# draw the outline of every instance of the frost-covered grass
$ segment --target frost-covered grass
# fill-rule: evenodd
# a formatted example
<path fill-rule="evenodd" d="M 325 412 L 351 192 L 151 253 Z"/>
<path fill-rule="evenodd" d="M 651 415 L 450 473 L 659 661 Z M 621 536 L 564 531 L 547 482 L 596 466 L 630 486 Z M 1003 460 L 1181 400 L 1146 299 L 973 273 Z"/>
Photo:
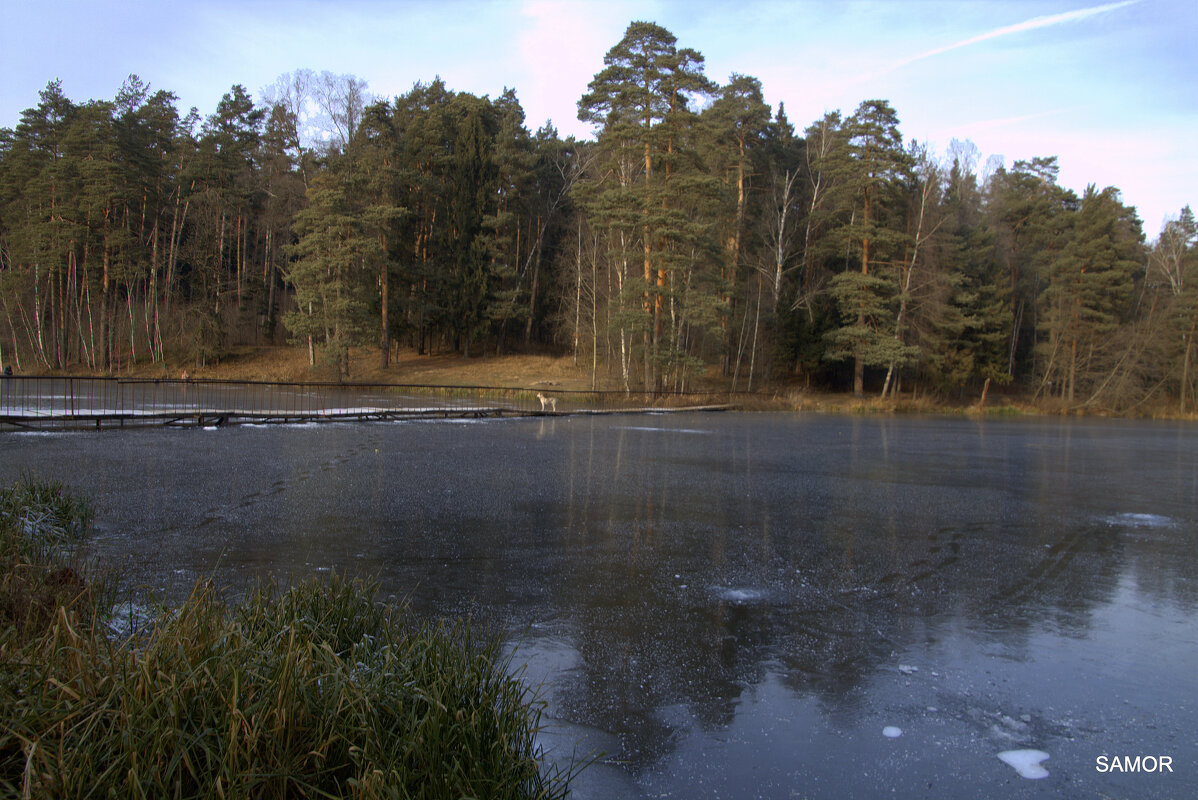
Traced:
<path fill-rule="evenodd" d="M 88 502 L 70 493 L 62 484 L 54 482 L 42 482 L 27 478 L 9 487 L 0 487 L 0 556 L 6 569 L 10 569 L 9 559 L 19 559 L 29 562 L 48 562 L 65 557 L 70 549 L 82 540 L 91 523 L 92 511 Z"/>
<path fill-rule="evenodd" d="M 95 606 L 90 592 L 77 571 L 76 547 L 83 539 L 90 525 L 92 510 L 86 502 L 68 492 L 61 484 L 27 479 L 8 487 L 0 487 L 0 631 L 11 629 L 14 634 L 24 635 L 37 632 L 46 626 L 60 607 L 70 607 L 77 614 L 88 616 Z"/>
<path fill-rule="evenodd" d="M 90 599 L 59 602 L 34 625 L 4 621 L 0 647 L 0 797 L 157 797 L 564 798 L 571 775 L 546 766 L 535 747 L 541 705 L 504 659 L 499 636 L 480 634 L 470 623 L 417 620 L 406 608 L 379 603 L 374 584 L 334 577 L 282 591 L 260 590 L 232 609 L 205 583 L 179 608 L 165 609 L 131 640 L 114 641 Z M 6 548 L 28 530 L 4 517 Z M 76 502 L 60 492 L 59 511 Z M 18 559 L 5 563 L 18 570 L 29 564 Z"/>

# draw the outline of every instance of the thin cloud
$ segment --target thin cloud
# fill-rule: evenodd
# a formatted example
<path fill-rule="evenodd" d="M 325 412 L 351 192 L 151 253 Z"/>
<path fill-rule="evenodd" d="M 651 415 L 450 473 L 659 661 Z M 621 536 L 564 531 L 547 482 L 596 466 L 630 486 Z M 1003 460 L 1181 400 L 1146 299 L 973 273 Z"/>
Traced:
<path fill-rule="evenodd" d="M 871 77 L 885 74 L 916 62 L 980 43 L 1007 36 L 1078 21 L 1140 3 L 1143 0 L 1122 0 L 1122 1 L 1050 15 L 1031 18 L 1023 22 L 1001 27 L 897 61 L 887 66 Z"/>

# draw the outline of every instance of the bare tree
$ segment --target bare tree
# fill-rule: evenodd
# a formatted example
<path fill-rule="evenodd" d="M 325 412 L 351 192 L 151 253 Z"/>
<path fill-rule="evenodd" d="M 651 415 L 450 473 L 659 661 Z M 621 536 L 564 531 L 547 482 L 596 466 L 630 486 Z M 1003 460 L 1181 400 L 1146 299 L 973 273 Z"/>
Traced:
<path fill-rule="evenodd" d="M 815 251 L 821 217 L 835 188 L 836 162 L 841 155 L 843 142 L 842 122 L 838 112 L 833 112 L 814 124 L 806 130 L 807 141 L 805 152 L 809 196 L 801 254 L 802 280 L 793 302 L 793 309 L 805 308 L 810 320 L 814 314 L 812 299 L 823 287 L 816 282 Z"/>
<path fill-rule="evenodd" d="M 916 187 L 915 207 L 910 214 L 915 220 L 908 256 L 901 264 L 901 284 L 899 296 L 899 305 L 894 324 L 895 353 L 903 352 L 905 323 L 910 304 L 914 278 L 921 248 L 943 223 L 943 217 L 931 220 L 942 189 L 943 176 L 931 157 L 928 144 L 913 146 L 913 156 L 916 166 Z M 892 358 L 889 364 L 882 391 L 883 399 L 890 393 L 896 368 L 899 364 L 898 358 Z"/>
<path fill-rule="evenodd" d="M 329 146 L 344 150 L 360 125 L 365 108 L 375 99 L 366 90 L 368 85 L 366 81 L 349 74 L 337 75 L 327 70 L 318 74 L 310 69 L 298 69 L 279 76 L 273 85 L 261 89 L 261 95 L 268 106 L 280 108 L 284 111 L 291 125 L 290 133 L 297 156 L 297 162 L 303 163 L 305 154 L 322 146 Z"/>
<path fill-rule="evenodd" d="M 961 174 L 970 175 L 975 173 L 980 160 L 981 152 L 977 145 L 970 140 L 960 140 L 953 137 L 948 146 L 945 161 L 945 171 L 949 171 L 955 162 Z M 991 162 L 987 161 L 987 170 L 992 168 Z"/>
<path fill-rule="evenodd" d="M 305 151 L 310 150 L 311 138 L 308 134 L 306 124 L 312 117 L 314 97 L 313 88 L 316 77 L 311 69 L 298 69 L 293 72 L 280 75 L 273 85 L 263 88 L 260 93 L 266 106 L 281 108 L 290 127 L 288 131 L 291 146 L 295 148 L 298 162 L 302 163 Z"/>
<path fill-rule="evenodd" d="M 366 81 L 349 74 L 337 75 L 324 70 L 314 82 L 313 91 L 316 101 L 329 122 L 342 150 L 347 147 L 359 125 L 365 108 L 374 99 L 366 90 L 368 85 Z"/>

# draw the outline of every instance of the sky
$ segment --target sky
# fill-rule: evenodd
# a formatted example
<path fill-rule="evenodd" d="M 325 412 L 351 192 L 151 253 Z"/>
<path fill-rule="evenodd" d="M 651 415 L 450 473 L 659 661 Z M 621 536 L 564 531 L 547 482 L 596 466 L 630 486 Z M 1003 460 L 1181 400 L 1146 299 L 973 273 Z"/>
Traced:
<path fill-rule="evenodd" d="M 13 127 L 49 81 L 58 79 L 73 102 L 114 98 L 128 74 L 176 95 L 181 115 L 194 105 L 206 117 L 235 83 L 257 97 L 281 75 L 302 68 L 358 76 L 375 97 L 391 98 L 440 75 L 450 89 L 494 97 L 514 87 L 532 131 L 551 119 L 561 134 L 591 139 L 593 130 L 577 120 L 577 102 L 632 20 L 655 21 L 705 57 L 706 76 L 723 84 L 733 72 L 759 78 L 770 105 L 784 103 L 788 118 L 800 131 L 831 110 L 849 114 L 865 99 L 886 99 L 898 114 L 902 133 L 944 155 L 953 139 L 973 141 L 980 152 L 980 171 L 993 156 L 1007 164 L 1040 156 L 1058 156 L 1061 184 L 1082 194 L 1088 184 L 1117 187 L 1139 213 L 1152 240 L 1164 221 L 1198 199 L 1198 6 L 1185 0 L 742 0 L 736 3 L 701 0 L 205 0 L 0 0 L 0 127 Z"/>

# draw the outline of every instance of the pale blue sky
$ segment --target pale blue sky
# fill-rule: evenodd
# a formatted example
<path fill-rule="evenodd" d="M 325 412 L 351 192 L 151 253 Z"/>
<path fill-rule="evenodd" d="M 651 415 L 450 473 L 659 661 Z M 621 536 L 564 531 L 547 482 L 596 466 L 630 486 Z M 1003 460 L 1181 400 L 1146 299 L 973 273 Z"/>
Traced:
<path fill-rule="evenodd" d="M 533 130 L 550 117 L 563 134 L 590 135 L 576 117 L 576 102 L 631 20 L 655 20 L 706 57 L 708 77 L 724 82 L 733 71 L 761 78 L 769 103 L 784 102 L 791 122 L 801 130 L 830 109 L 850 113 L 863 99 L 886 98 L 900 115 L 902 133 L 944 151 L 952 137 L 973 140 L 985 158 L 1001 154 L 1007 163 L 1043 155 L 1059 156 L 1062 184 L 1081 192 L 1088 183 L 1117 186 L 1138 210 L 1152 239 L 1165 217 L 1198 200 L 1198 7 L 1184 0 L 983 0 L 947 2 L 790 0 L 726 2 L 538 0 L 409 0 L 230 0 L 137 2 L 126 0 L 0 0 L 0 126 L 13 126 L 49 80 L 59 78 L 71 100 L 112 99 L 129 72 L 178 95 L 181 114 L 194 105 L 205 117 L 234 83 L 242 83 L 255 97 L 280 74 L 300 68 L 357 74 L 375 95 L 389 97 L 440 74 L 450 88 L 493 96 L 515 87 Z"/>

